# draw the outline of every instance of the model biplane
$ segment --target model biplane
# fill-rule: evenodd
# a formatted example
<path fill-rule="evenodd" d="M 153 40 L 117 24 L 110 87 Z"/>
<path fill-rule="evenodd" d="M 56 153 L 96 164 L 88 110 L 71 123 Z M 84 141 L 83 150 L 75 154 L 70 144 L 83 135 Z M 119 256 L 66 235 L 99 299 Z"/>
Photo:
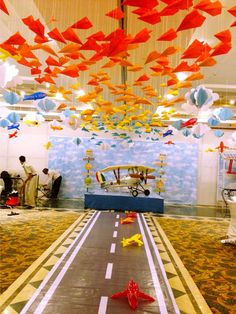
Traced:
<path fill-rule="evenodd" d="M 107 191 L 117 188 L 123 187 L 127 187 L 132 195 L 136 197 L 140 192 L 147 196 L 150 194 L 150 190 L 145 187 L 148 179 L 155 179 L 155 176 L 149 174 L 157 169 L 141 165 L 136 165 L 130 164 L 132 165 L 117 165 L 108 167 L 96 172 L 96 177 L 97 181 L 101 184 L 101 188 Z M 106 172 L 113 172 L 115 180 L 106 180 L 104 174 Z M 126 172 L 122 177 L 122 171 L 124 174 L 124 170 Z"/>

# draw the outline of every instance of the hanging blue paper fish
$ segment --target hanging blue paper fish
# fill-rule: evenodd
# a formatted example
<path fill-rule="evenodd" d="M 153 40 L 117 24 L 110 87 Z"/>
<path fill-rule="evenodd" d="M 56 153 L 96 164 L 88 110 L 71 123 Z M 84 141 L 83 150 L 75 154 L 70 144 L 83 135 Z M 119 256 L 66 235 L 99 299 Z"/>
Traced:
<path fill-rule="evenodd" d="M 33 100 L 42 99 L 48 96 L 47 95 L 47 94 L 43 92 L 37 92 L 35 93 L 34 93 L 30 95 L 25 95 L 23 99 L 23 101 L 28 100 Z"/>
<path fill-rule="evenodd" d="M 170 136 L 168 135 L 173 135 L 173 130 L 167 130 L 163 135 L 163 137 Z"/>
<path fill-rule="evenodd" d="M 14 92 L 8 92 L 4 93 L 3 97 L 6 102 L 12 105 L 15 104 L 16 104 L 20 101 L 20 97 Z"/>
<path fill-rule="evenodd" d="M 8 130 L 16 129 L 19 130 L 20 124 L 18 123 L 16 124 L 8 125 L 7 129 L 8 127 Z"/>
<path fill-rule="evenodd" d="M 15 124 L 19 122 L 20 120 L 20 116 L 19 114 L 15 112 L 11 112 L 7 117 L 7 118 L 11 123 Z"/>

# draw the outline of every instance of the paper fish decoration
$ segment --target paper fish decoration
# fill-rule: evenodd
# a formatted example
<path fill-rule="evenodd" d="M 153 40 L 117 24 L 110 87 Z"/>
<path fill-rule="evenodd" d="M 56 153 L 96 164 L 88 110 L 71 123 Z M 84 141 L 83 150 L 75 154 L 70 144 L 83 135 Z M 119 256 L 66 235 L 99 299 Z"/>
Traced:
<path fill-rule="evenodd" d="M 47 95 L 46 93 L 42 92 L 37 92 L 35 93 L 34 93 L 30 95 L 25 95 L 23 99 L 24 101 L 27 100 L 33 100 L 42 99 L 46 97 Z"/>

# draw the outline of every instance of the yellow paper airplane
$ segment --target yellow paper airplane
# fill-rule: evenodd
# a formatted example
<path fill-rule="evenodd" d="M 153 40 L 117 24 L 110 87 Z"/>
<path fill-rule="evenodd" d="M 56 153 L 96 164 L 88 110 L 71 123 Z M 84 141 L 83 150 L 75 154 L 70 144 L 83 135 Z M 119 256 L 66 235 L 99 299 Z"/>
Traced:
<path fill-rule="evenodd" d="M 123 240 L 121 242 L 124 248 L 125 247 L 133 245 L 142 246 L 143 244 L 142 239 L 141 241 L 142 237 L 141 234 L 136 234 L 131 237 L 126 239 L 124 237 Z"/>

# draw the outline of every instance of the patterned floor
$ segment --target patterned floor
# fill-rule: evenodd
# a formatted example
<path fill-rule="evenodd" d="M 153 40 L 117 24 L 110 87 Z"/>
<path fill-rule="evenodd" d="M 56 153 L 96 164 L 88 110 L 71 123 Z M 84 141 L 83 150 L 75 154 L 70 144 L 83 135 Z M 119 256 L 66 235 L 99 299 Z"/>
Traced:
<path fill-rule="evenodd" d="M 163 236 L 168 238 L 168 240 L 171 244 L 199 289 L 213 313 L 218 314 L 229 314 L 236 313 L 236 286 L 235 282 L 236 276 L 236 266 L 235 261 L 236 247 L 231 245 L 222 245 L 219 240 L 223 237 L 225 237 L 229 222 L 225 219 L 215 219 L 172 216 L 168 217 L 152 217 L 153 221 L 159 232 L 162 232 Z"/>
<path fill-rule="evenodd" d="M 185 217 L 181 216 L 166 216 L 149 214 L 145 214 L 146 220 L 153 235 L 161 256 L 167 275 L 170 284 L 180 310 L 181 314 L 206 314 L 210 313 L 221 314 L 231 314 L 236 312 L 234 301 L 236 299 L 234 293 L 233 280 L 235 280 L 235 251 L 233 247 L 223 246 L 218 241 L 220 237 L 225 235 L 228 224 L 227 219 L 217 218 L 213 219 Z M 87 213 L 75 213 L 76 217 L 70 212 L 73 223 L 36 261 L 2 294 L 0 298 L 0 312 L 4 314 L 14 313 L 19 313 L 50 270 L 74 240 L 94 211 L 90 211 Z M 54 231 L 49 229 L 48 219 L 43 222 L 43 218 L 48 217 L 49 211 L 41 213 L 40 221 L 42 222 L 41 226 L 45 226 L 45 234 L 49 234 Z M 18 231 L 24 229 L 28 237 L 32 239 L 34 232 L 37 228 L 30 232 L 29 231 L 30 226 L 19 221 Z M 61 223 L 64 212 L 60 212 L 61 216 L 57 216 L 56 221 Z M 20 219 L 24 220 L 23 215 Z M 29 257 L 29 263 L 32 263 Z"/>

